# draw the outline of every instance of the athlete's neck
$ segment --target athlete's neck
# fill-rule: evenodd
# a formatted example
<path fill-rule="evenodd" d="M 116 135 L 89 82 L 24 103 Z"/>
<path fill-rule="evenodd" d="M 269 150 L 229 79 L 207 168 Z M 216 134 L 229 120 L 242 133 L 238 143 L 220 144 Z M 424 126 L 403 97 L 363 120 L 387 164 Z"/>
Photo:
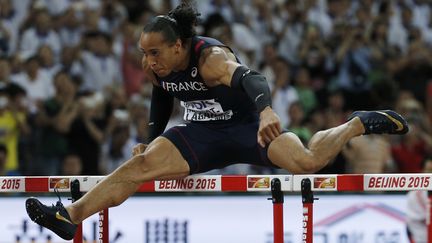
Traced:
<path fill-rule="evenodd" d="M 179 56 L 179 65 L 176 66 L 173 70 L 176 72 L 185 70 L 189 66 L 189 62 L 191 53 L 191 39 L 189 39 L 185 42 L 184 49 L 183 47 Z"/>

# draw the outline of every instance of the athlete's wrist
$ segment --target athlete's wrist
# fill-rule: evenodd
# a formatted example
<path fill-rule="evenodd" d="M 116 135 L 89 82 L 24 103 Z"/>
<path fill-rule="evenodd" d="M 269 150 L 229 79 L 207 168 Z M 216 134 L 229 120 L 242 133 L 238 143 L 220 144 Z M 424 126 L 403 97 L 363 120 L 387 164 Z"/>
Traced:
<path fill-rule="evenodd" d="M 273 112 L 273 111 L 270 105 L 266 106 L 260 113 L 260 118 L 265 115 L 269 113 L 269 112 Z"/>

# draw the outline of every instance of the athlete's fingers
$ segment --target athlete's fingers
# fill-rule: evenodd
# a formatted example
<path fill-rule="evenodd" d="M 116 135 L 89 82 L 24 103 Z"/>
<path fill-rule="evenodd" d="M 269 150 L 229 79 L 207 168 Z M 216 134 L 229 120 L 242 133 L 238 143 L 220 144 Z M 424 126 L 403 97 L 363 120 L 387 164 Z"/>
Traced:
<path fill-rule="evenodd" d="M 139 144 L 138 148 L 138 152 L 141 153 L 143 153 L 146 149 L 148 146 L 147 144 Z"/>
<path fill-rule="evenodd" d="M 259 145 L 264 148 L 265 147 L 265 143 L 261 135 L 259 133 L 257 137 L 259 138 L 257 140 Z"/>
<path fill-rule="evenodd" d="M 262 135 L 261 133 L 263 139 L 266 144 L 270 142 L 271 142 L 272 138 L 272 133 L 267 129 L 263 129 L 262 131 Z"/>
<path fill-rule="evenodd" d="M 260 145 L 263 147 L 265 147 L 265 145 L 271 142 L 276 136 L 273 134 L 271 126 L 266 126 L 260 129 L 259 129 L 258 133 Z"/>
<path fill-rule="evenodd" d="M 280 121 L 277 121 L 276 124 L 276 128 L 279 136 L 282 132 L 282 127 Z"/>
<path fill-rule="evenodd" d="M 277 125 L 276 123 L 275 125 L 270 128 L 271 130 L 272 136 L 272 140 L 273 140 L 279 136 L 281 131 L 280 130 Z"/>
<path fill-rule="evenodd" d="M 139 153 L 138 149 L 133 149 L 132 154 L 134 156 L 138 154 L 139 154 Z"/>
<path fill-rule="evenodd" d="M 147 144 L 146 144 L 138 143 L 140 144 L 136 144 L 133 148 L 132 155 L 135 156 L 135 155 L 143 153 L 147 147 Z"/>
<path fill-rule="evenodd" d="M 279 123 L 277 123 L 269 125 L 266 129 L 265 128 L 267 136 L 271 139 L 270 140 L 269 142 L 273 141 L 276 138 L 280 135 L 280 132 L 277 125 Z"/>

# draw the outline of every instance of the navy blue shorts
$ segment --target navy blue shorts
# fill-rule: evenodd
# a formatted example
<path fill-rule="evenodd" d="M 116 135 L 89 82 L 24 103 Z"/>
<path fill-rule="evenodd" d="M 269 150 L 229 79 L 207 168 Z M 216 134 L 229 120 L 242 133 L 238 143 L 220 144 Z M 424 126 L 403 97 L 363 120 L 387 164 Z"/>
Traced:
<path fill-rule="evenodd" d="M 243 163 L 278 168 L 269 161 L 267 154 L 268 146 L 262 148 L 257 142 L 257 134 L 259 123 L 257 119 L 253 119 L 249 121 L 231 125 L 220 125 L 196 123 L 191 123 L 174 126 L 163 133 L 162 136 L 170 140 L 177 148 L 188 163 L 190 167 L 190 174 L 202 173 L 214 169 L 222 168 L 232 164 Z"/>

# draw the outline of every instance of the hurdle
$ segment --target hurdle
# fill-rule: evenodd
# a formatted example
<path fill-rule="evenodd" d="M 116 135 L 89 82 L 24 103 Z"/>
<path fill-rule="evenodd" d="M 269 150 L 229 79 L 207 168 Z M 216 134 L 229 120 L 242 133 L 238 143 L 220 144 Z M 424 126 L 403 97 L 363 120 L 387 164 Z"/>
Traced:
<path fill-rule="evenodd" d="M 301 192 L 303 207 L 303 220 L 302 224 L 303 230 L 302 239 L 303 243 L 313 243 L 313 205 L 315 200 L 314 193 L 319 192 L 363 192 L 408 191 L 419 190 L 432 191 L 432 174 L 424 173 L 414 173 L 410 174 L 324 174 L 302 175 L 195 175 L 175 180 L 157 180 L 143 183 L 136 192 L 236 192 L 270 192 L 273 205 L 273 217 L 274 243 L 284 243 L 283 213 L 284 192 Z M 79 191 L 83 193 L 87 192 L 105 177 L 102 176 L 17 176 L 15 177 L 0 177 L 0 193 L 9 193 L 13 192 L 24 193 L 47 193 L 56 191 L 63 192 L 71 192 L 74 186 L 72 182 L 77 182 L 79 186 Z M 99 214 L 99 242 L 108 243 L 108 235 L 109 231 L 108 224 L 108 209 L 104 209 Z M 429 199 L 427 216 L 428 234 L 428 243 L 432 243 L 432 221 L 431 207 L 432 197 L 429 192 Z M 78 230 L 73 242 L 82 243 L 82 232 Z"/>

